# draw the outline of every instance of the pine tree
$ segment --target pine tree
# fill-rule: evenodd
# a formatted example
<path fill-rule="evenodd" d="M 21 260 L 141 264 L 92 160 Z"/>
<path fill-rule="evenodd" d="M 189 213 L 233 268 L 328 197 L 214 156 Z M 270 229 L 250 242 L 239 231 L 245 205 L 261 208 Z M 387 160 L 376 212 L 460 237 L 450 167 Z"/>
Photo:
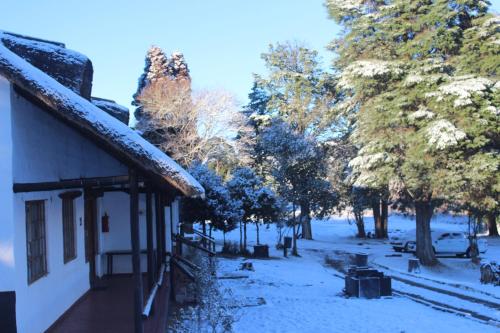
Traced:
<path fill-rule="evenodd" d="M 489 192 L 484 183 L 474 180 L 478 172 L 481 178 L 494 179 L 493 184 L 498 184 L 498 178 L 488 176 L 498 170 L 498 119 L 499 97 L 498 70 L 500 66 L 498 35 L 499 19 L 487 13 L 489 2 L 472 0 L 460 1 L 402 1 L 330 0 L 327 4 L 331 17 L 347 28 L 343 36 L 332 43 L 331 47 L 339 56 L 335 64 L 341 73 L 339 84 L 345 91 L 348 108 L 356 116 L 356 129 L 352 138 L 360 149 L 351 164 L 356 174 L 356 185 L 373 188 L 388 188 L 394 198 L 412 203 L 416 211 L 417 237 L 417 255 L 424 266 L 437 263 L 433 250 L 430 233 L 430 222 L 434 207 L 442 201 L 476 204 L 481 200 L 472 198 L 469 185 L 475 183 L 485 193 L 498 191 L 498 185 L 492 185 Z"/>
<path fill-rule="evenodd" d="M 263 129 L 271 125 L 273 119 L 279 119 L 288 124 L 290 130 L 304 136 L 310 136 L 314 142 L 320 137 L 323 141 L 334 133 L 329 111 L 336 98 L 335 80 L 332 75 L 324 71 L 321 67 L 317 52 L 306 47 L 299 43 L 284 42 L 269 46 L 268 52 L 261 55 L 268 70 L 267 77 L 256 75 L 254 87 L 250 96 L 251 107 L 256 110 L 253 114 L 253 121 Z M 302 196 L 298 203 L 301 208 L 301 215 L 304 226 L 302 236 L 307 239 L 312 239 L 311 214 L 311 206 Z M 258 161 L 263 161 L 266 157 L 262 151 L 258 151 Z M 270 173 L 264 164 L 262 173 Z"/>
<path fill-rule="evenodd" d="M 248 95 L 249 103 L 243 108 L 242 113 L 246 118 L 246 123 L 249 130 L 244 133 L 240 133 L 238 139 L 246 143 L 246 149 L 250 156 L 251 162 L 250 164 L 259 176 L 266 180 L 268 172 L 265 168 L 265 155 L 264 153 L 257 143 L 257 138 L 264 128 L 270 124 L 270 117 L 267 113 L 267 107 L 270 98 L 266 92 L 267 91 L 256 82 L 257 78 L 255 78 L 251 91 Z"/>
<path fill-rule="evenodd" d="M 287 122 L 291 128 L 301 133 L 317 136 L 323 135 L 329 131 L 329 125 L 328 118 L 331 105 L 335 100 L 335 84 L 333 76 L 322 69 L 319 60 L 317 51 L 312 50 L 299 43 L 284 42 L 269 46 L 268 52 L 261 55 L 268 70 L 268 77 L 255 75 L 255 82 L 261 91 L 254 89 L 257 94 L 264 97 L 255 100 L 261 111 L 265 106 L 265 114 L 274 117 L 278 117 Z"/>

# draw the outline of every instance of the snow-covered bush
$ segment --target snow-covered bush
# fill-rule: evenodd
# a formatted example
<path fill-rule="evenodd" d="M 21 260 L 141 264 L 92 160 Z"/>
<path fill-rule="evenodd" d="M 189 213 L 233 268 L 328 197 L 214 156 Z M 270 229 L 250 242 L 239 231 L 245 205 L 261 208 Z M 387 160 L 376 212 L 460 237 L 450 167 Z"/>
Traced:
<path fill-rule="evenodd" d="M 278 217 L 280 207 L 275 193 L 269 188 L 264 185 L 262 179 L 250 168 L 244 167 L 233 170 L 231 178 L 227 183 L 228 189 L 233 199 L 242 203 L 243 216 L 242 220 L 243 224 L 243 238 L 242 251 L 246 250 L 247 239 L 246 232 L 246 224 L 252 222 L 256 224 L 257 238 L 257 244 L 259 244 L 259 223 L 270 223 L 276 221 Z"/>
<path fill-rule="evenodd" d="M 200 268 L 195 275 L 195 287 L 196 297 L 198 301 L 197 305 L 180 310 L 176 319 L 172 324 L 170 328 L 170 332 L 183 333 L 220 333 L 233 332 L 232 326 L 236 320 L 238 307 L 230 289 L 223 289 L 220 285 L 216 276 L 217 264 L 216 259 L 197 252 L 194 261 Z"/>
<path fill-rule="evenodd" d="M 183 220 L 192 223 L 201 223 L 205 229 L 205 221 L 211 221 L 210 227 L 223 231 L 224 235 L 235 228 L 242 215 L 241 202 L 233 198 L 227 189 L 220 176 L 203 164 L 195 163 L 190 167 L 189 171 L 193 177 L 205 188 L 205 199 L 195 198 L 197 199 L 185 199 L 183 205 Z"/>

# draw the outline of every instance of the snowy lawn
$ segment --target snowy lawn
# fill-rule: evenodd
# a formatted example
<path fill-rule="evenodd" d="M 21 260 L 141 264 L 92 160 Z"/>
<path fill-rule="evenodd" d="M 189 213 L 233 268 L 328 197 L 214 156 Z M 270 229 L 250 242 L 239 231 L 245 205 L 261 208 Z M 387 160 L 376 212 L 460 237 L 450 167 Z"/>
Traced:
<path fill-rule="evenodd" d="M 393 252 L 388 242 L 373 240 L 363 241 L 353 238 L 357 228 L 342 218 L 335 218 L 328 221 L 313 221 L 313 241 L 300 240 L 298 244 L 300 257 L 283 258 L 283 252 L 274 248 L 277 236 L 274 226 L 261 229 L 261 243 L 269 244 L 272 258 L 267 260 L 219 258 L 219 277 L 222 285 L 233 290 L 234 295 L 242 306 L 237 315 L 238 321 L 235 325 L 235 332 L 425 332 L 498 332 L 498 327 L 484 324 L 476 320 L 441 311 L 400 296 L 376 300 L 348 299 L 341 294 L 345 282 L 337 276 L 338 272 L 325 264 L 325 255 L 332 256 L 339 250 L 353 253 L 363 251 L 369 253 L 371 263 L 386 266 L 391 270 L 404 272 L 408 255 L 401 257 L 384 257 Z M 461 291 L 494 303 L 500 301 L 500 287 L 482 286 L 474 274 L 475 268 L 468 264 L 466 259 L 445 258 L 439 260 L 444 264 L 438 269 L 430 270 L 424 269 L 421 275 L 427 278 L 406 276 L 422 283 L 431 284 L 444 280 L 470 285 L 471 291 L 442 284 L 438 286 Z M 487 314 L 500 321 L 500 315 L 497 311 L 480 304 L 476 304 L 393 281 L 393 287 L 406 292 L 420 294 L 428 299 L 441 301 L 465 309 L 473 307 L 474 311 Z M 414 229 L 414 221 L 400 216 L 391 216 L 389 222 L 390 231 Z M 432 226 L 447 227 L 462 231 L 464 219 L 439 216 Z M 491 258 L 499 258 L 499 244 L 490 244 L 487 256 Z M 252 262 L 256 271 L 241 271 L 240 264 L 246 261 Z M 236 230 L 227 235 L 227 239 L 235 241 L 239 240 L 239 232 Z M 253 227 L 249 227 L 249 246 L 254 244 L 255 232 Z M 222 244 L 222 234 L 215 233 L 218 243 Z M 366 218 L 368 230 L 372 224 L 372 218 Z M 230 278 L 236 276 L 245 278 Z"/>

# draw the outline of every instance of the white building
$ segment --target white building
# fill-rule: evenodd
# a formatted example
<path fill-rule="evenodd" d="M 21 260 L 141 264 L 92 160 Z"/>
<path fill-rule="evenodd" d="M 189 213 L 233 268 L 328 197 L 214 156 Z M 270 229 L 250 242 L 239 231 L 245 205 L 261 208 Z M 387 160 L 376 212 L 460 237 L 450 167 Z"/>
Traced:
<path fill-rule="evenodd" d="M 2 207 L 0 221 L 0 333 L 70 332 L 108 331 L 119 332 L 164 332 L 167 306 L 172 282 L 169 271 L 170 258 L 174 251 L 172 237 L 177 234 L 179 219 L 179 196 L 204 196 L 204 190 L 185 170 L 123 123 L 128 121 L 127 111 L 108 100 L 91 99 L 92 65 L 89 59 L 79 53 L 66 49 L 64 45 L 0 31 L 0 200 Z"/>

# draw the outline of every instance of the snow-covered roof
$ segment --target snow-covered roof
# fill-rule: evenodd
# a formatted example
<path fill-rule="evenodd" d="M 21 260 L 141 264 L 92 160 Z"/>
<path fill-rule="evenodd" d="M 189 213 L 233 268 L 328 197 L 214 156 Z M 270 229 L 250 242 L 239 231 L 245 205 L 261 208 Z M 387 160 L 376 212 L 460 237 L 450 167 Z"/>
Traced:
<path fill-rule="evenodd" d="M 112 100 L 95 97 L 91 97 L 91 102 L 102 110 L 116 118 L 128 126 L 129 120 L 129 109 L 119 104 Z"/>
<path fill-rule="evenodd" d="M 48 49 L 57 47 L 55 58 L 63 57 L 64 52 L 58 50 L 65 45 L 52 43 L 44 43 L 37 40 L 20 37 L 0 31 L 0 75 L 32 95 L 58 116 L 87 135 L 102 143 L 104 147 L 118 155 L 132 165 L 161 178 L 187 196 L 204 196 L 204 189 L 190 174 L 169 157 L 147 141 L 132 129 L 99 108 L 67 86 L 40 69 L 31 60 L 30 54 L 37 54 L 38 47 Z M 23 44 L 23 51 L 18 55 L 15 49 L 8 47 L 14 39 L 25 39 L 15 43 Z M 65 59 L 70 63 L 73 59 Z"/>
<path fill-rule="evenodd" d="M 86 99 L 90 99 L 92 86 L 93 70 L 91 61 L 84 55 L 72 50 L 66 49 L 64 44 L 11 33 L 3 32 L 2 37 L 2 44 L 10 50 L 24 59 L 24 60 L 46 73 L 60 83 Z"/>

